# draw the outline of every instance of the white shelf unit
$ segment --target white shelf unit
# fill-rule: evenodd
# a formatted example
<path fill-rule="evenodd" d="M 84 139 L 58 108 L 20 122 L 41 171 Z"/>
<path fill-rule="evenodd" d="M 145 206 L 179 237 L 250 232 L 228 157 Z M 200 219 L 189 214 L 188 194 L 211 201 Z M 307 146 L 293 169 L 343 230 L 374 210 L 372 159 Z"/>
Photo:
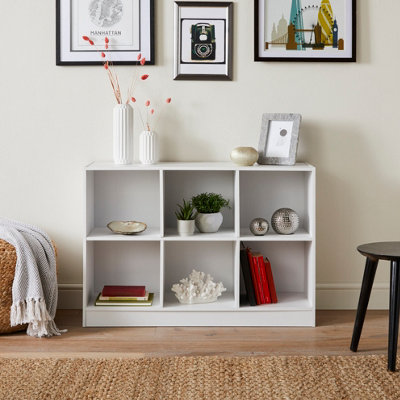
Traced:
<path fill-rule="evenodd" d="M 229 162 L 209 163 L 161 163 L 149 166 L 135 164 L 124 166 L 95 162 L 85 168 L 85 224 L 83 281 L 84 285 L 83 308 L 83 326 L 315 326 L 315 167 L 302 162 L 292 166 L 267 166 L 239 167 Z M 183 238 L 177 234 L 175 214 L 176 204 L 201 192 L 217 192 L 229 199 L 232 208 L 222 210 L 224 220 L 220 231 L 214 234 L 197 234 Z M 279 303 L 250 307 L 245 301 L 243 280 L 240 268 L 240 242 L 270 258 Z M 217 302 L 208 304 L 181 305 L 171 291 L 171 286 L 190 273 L 193 268 L 209 273 L 218 281 L 222 281 L 227 289 Z M 155 295 L 152 307 L 107 307 L 94 305 L 95 298 L 105 284 L 112 285 L 145 285 Z M 254 217 L 262 217 L 270 221 L 274 211 L 282 207 L 291 207 L 299 214 L 301 223 L 298 231 L 292 235 L 278 235 L 271 230 L 264 236 L 252 236 L 248 225 Z M 149 226 L 143 233 L 131 236 L 113 234 L 106 226 L 111 220 L 135 220 L 144 222 Z"/>

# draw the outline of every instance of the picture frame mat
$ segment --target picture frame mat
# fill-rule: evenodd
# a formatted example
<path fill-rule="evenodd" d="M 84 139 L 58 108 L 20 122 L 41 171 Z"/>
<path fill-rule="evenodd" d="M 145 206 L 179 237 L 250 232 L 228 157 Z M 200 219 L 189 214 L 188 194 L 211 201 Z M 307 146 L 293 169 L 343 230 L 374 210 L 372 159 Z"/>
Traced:
<path fill-rule="evenodd" d="M 266 147 L 266 153 L 270 157 L 289 157 L 290 153 L 291 145 L 290 147 L 293 130 L 294 121 L 273 120 L 269 120 L 268 127 Z M 278 127 L 282 128 L 288 132 L 285 134 L 289 136 L 286 139 L 286 143 L 282 143 L 277 146 L 277 141 L 279 141 L 278 132 L 276 131 Z"/>

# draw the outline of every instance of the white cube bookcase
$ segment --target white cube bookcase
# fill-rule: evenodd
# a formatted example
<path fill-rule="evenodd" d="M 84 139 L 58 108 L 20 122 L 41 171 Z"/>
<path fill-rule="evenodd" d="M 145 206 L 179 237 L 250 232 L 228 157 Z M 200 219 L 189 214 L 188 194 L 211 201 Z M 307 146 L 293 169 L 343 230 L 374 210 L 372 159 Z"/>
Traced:
<path fill-rule="evenodd" d="M 302 162 L 292 166 L 266 166 L 240 167 L 228 162 L 208 163 L 163 163 L 147 166 L 136 164 L 124 166 L 95 162 L 85 168 L 86 199 L 83 279 L 84 285 L 83 308 L 83 326 L 315 326 L 315 167 Z M 231 208 L 222 210 L 224 221 L 219 232 L 211 234 L 196 233 L 189 237 L 182 237 L 177 234 L 175 211 L 177 203 L 203 192 L 217 192 L 230 200 Z M 245 301 L 243 280 L 240 268 L 240 242 L 256 251 L 263 253 L 271 262 L 279 303 L 251 307 Z M 218 281 L 222 281 L 227 289 L 216 303 L 188 305 L 180 304 L 171 291 L 171 286 L 190 273 L 193 268 L 210 274 Z M 110 285 L 145 285 L 155 295 L 152 307 L 107 307 L 94 305 L 95 298 L 105 284 Z M 300 228 L 294 235 L 278 235 L 272 229 L 264 236 L 252 236 L 248 225 L 254 217 L 262 217 L 270 221 L 274 211 L 283 207 L 293 208 L 300 216 Z M 135 220 L 144 222 L 149 226 L 143 233 L 130 236 L 113 234 L 106 226 L 111 220 Z"/>

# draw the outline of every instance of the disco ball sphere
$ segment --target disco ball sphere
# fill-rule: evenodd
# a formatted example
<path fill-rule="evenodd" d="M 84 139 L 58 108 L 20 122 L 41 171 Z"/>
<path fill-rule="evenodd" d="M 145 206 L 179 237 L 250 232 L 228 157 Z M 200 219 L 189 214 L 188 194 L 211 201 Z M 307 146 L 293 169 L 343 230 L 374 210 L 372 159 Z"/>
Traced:
<path fill-rule="evenodd" d="M 293 210 L 289 208 L 281 208 L 274 212 L 272 217 L 271 222 L 272 227 L 276 233 L 281 234 L 287 235 L 295 233 L 299 227 L 299 217 L 297 213 Z"/>
<path fill-rule="evenodd" d="M 268 231 L 269 230 L 269 226 L 268 221 L 262 218 L 256 218 L 251 221 L 249 228 L 253 235 L 257 236 L 261 236 L 265 235 Z"/>

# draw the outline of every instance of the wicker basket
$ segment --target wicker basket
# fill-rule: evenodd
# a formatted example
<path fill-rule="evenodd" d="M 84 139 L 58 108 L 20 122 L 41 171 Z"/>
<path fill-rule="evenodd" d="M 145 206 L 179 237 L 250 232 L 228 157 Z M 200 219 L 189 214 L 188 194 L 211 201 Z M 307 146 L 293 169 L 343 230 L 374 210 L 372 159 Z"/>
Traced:
<path fill-rule="evenodd" d="M 12 327 L 10 325 L 10 311 L 12 303 L 12 288 L 14 277 L 16 262 L 17 258 L 14 246 L 5 241 L 0 239 L 0 333 L 10 333 L 20 331 L 26 329 L 27 325 L 20 325 Z M 56 248 L 53 242 L 54 249 Z"/>

